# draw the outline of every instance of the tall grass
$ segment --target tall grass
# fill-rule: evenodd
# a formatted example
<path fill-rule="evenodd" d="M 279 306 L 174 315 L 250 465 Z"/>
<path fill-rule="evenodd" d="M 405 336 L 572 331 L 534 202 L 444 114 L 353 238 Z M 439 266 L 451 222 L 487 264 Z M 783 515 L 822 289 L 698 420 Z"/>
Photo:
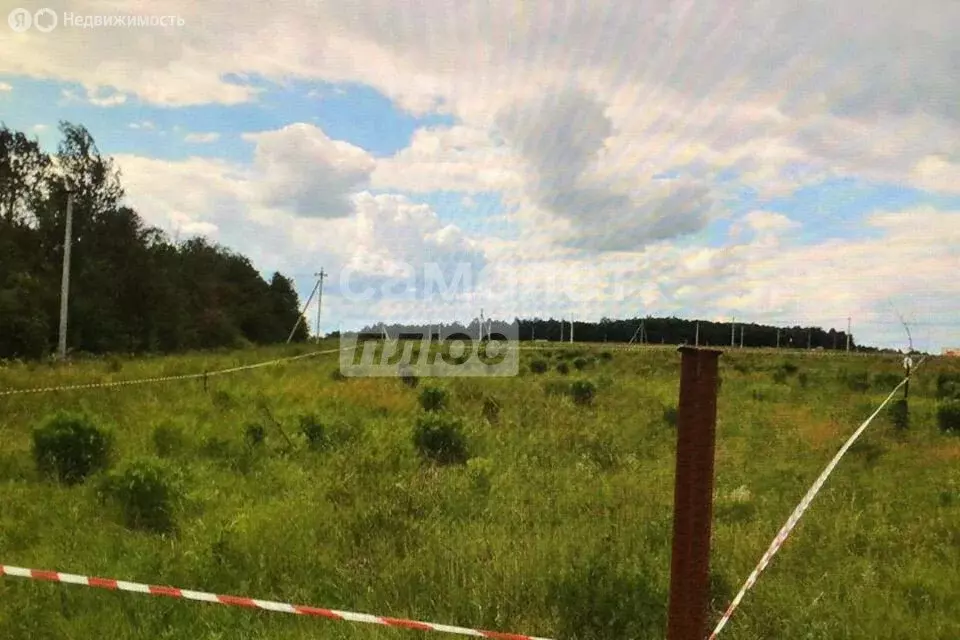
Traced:
<path fill-rule="evenodd" d="M 576 406 L 568 395 L 543 392 L 552 380 L 570 380 L 552 367 L 537 376 L 449 380 L 446 412 L 461 424 L 471 449 L 469 465 L 424 465 L 414 440 L 421 391 L 394 379 L 333 379 L 336 354 L 210 379 L 206 392 L 198 381 L 0 398 L 0 562 L 565 639 L 663 637 L 669 581 L 675 427 L 664 415 L 678 400 L 679 355 L 668 349 L 617 351 L 576 373 L 599 388 L 590 409 Z M 957 365 L 937 359 L 923 366 L 911 384 L 909 430 L 897 431 L 889 420 L 878 420 L 843 462 L 724 632 L 725 638 L 960 638 L 960 439 L 937 429 L 936 378 L 941 371 L 958 371 Z M 721 357 L 713 557 L 713 614 L 718 615 L 815 477 L 849 434 L 889 392 L 882 374 L 899 372 L 897 357 L 794 357 L 798 373 L 775 383 L 783 357 L 736 352 Z M 0 638 L 405 638 L 420 633 L 0 578 Z M 68 487 L 43 480 L 31 457 L 31 429 L 57 410 L 80 412 L 112 427 L 119 464 L 164 456 L 177 471 L 180 497 L 170 515 L 175 525 L 158 532 L 130 527 L 127 517 L 98 500 L 96 481 Z M 0 389 L 186 373 L 266 360 L 293 352 L 284 348 L 122 361 L 121 367 L 92 362 L 59 367 L 17 365 L 0 369 Z M 323 446 L 311 446 L 303 416 L 324 427 Z M 251 423 L 266 424 L 265 437 L 250 447 L 246 430 Z M 543 356 L 524 351 L 521 372 Z M 276 422 L 264 423 L 264 405 Z"/>

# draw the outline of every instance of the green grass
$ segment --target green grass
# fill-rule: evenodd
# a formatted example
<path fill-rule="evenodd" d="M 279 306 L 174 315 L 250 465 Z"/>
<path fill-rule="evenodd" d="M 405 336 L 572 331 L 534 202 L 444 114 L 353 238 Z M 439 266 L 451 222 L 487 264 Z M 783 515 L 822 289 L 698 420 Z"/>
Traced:
<path fill-rule="evenodd" d="M 557 638 L 663 638 L 669 580 L 675 428 L 665 416 L 677 403 L 680 355 L 671 349 L 612 350 L 612 358 L 590 358 L 600 351 L 551 345 L 555 357 L 524 350 L 519 378 L 434 380 L 449 396 L 443 412 L 461 419 L 471 455 L 467 465 L 436 465 L 420 457 L 413 440 L 421 392 L 395 379 L 334 379 L 336 353 L 221 377 L 190 381 L 0 398 L 0 563 L 11 564 Z M 885 411 L 848 454 L 722 634 L 722 638 L 960 638 L 960 437 L 937 429 L 937 373 L 960 370 L 956 362 L 929 360 L 910 384 L 910 429 L 898 431 Z M 718 419 L 711 622 L 715 621 L 806 490 L 841 444 L 889 393 L 884 374 L 899 374 L 899 357 L 774 355 L 743 350 L 722 355 Z M 0 577 L 0 638 L 416 638 L 423 633 L 187 602 Z M 61 486 L 34 470 L 31 429 L 57 410 L 86 412 L 114 433 L 117 465 L 162 455 L 164 466 L 177 470 L 182 495 L 173 514 L 176 529 L 168 535 L 128 529 L 122 512 L 98 498 L 99 474 L 74 487 Z M 96 360 L 65 366 L 14 364 L 0 368 L 0 389 L 191 373 L 256 362 L 312 349 L 299 347 L 137 359 Z M 580 406 L 551 387 L 583 379 L 597 387 L 592 405 Z M 530 373 L 531 360 L 591 360 L 582 371 Z M 301 418 L 323 424 L 323 447 L 311 446 L 301 427 Z M 250 424 L 262 425 L 266 440 L 251 447 L 245 433 Z M 778 375 L 787 359 L 799 372 Z"/>

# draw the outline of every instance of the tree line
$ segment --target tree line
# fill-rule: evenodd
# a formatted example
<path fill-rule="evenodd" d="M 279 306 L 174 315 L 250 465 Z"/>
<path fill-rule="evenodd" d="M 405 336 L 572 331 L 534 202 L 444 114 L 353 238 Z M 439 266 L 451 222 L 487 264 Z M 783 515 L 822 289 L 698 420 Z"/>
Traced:
<path fill-rule="evenodd" d="M 604 318 L 597 322 L 574 321 L 573 336 L 576 342 L 591 342 L 673 344 L 694 344 L 698 342 L 700 346 L 742 345 L 746 347 L 768 347 L 846 350 L 847 332 L 833 329 L 825 330 L 819 327 L 779 327 L 750 323 L 737 323 L 735 327 L 728 323 L 665 317 L 614 319 Z M 554 319 L 525 319 L 515 318 L 512 323 L 500 320 L 490 320 L 489 330 L 495 337 L 498 333 L 509 337 L 516 336 L 522 341 L 540 340 L 555 341 L 570 339 L 571 322 Z M 380 334 L 384 328 L 392 339 L 406 335 L 433 333 L 434 337 L 447 338 L 459 332 L 474 337 L 479 335 L 480 324 L 477 319 L 467 324 L 455 323 L 441 325 L 395 324 L 366 325 L 359 333 Z M 872 351 L 877 349 L 857 345 L 851 335 L 849 348 L 861 351 Z"/>
<path fill-rule="evenodd" d="M 55 154 L 44 153 L 37 141 L 0 123 L 0 358 L 36 358 L 51 353 L 58 338 L 67 195 L 73 193 L 68 345 L 75 352 L 158 352 L 284 342 L 300 316 L 299 301 L 291 280 L 277 272 L 266 282 L 248 258 L 199 237 L 181 242 L 146 224 L 134 209 L 124 205 L 120 174 L 110 158 L 102 156 L 89 132 L 81 126 L 62 121 L 59 127 L 62 139 Z M 300 341 L 307 339 L 306 322 L 301 322 L 293 339 Z"/>

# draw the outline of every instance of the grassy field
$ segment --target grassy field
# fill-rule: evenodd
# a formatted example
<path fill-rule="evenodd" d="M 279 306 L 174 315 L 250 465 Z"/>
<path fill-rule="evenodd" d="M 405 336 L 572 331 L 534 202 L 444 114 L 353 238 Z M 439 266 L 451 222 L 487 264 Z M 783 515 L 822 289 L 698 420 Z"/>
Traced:
<path fill-rule="evenodd" d="M 673 348 L 626 351 L 553 346 L 544 353 L 524 351 L 520 378 L 424 380 L 414 389 L 395 379 L 337 379 L 335 354 L 209 379 L 131 387 L 0 397 L 0 563 L 558 638 L 663 638 L 669 571 L 679 354 Z M 934 390 L 937 373 L 959 364 L 935 358 L 924 365 L 910 385 L 910 429 L 897 431 L 885 411 L 848 455 L 720 637 L 734 639 L 805 638 L 959 638 L 960 620 L 960 438 L 937 430 Z M 721 356 L 713 559 L 714 622 L 807 489 L 842 443 L 898 383 L 899 357 L 752 353 L 745 349 Z M 0 577 L 0 634 L 1 638 L 231 638 L 418 638 L 424 633 Z M 57 410 L 85 412 L 115 435 L 114 471 L 142 459 L 155 459 L 180 489 L 170 534 L 131 528 L 115 501 L 101 499 L 104 472 L 74 486 L 63 486 L 38 473 L 31 450 L 32 429 Z M 291 355 L 292 348 L 129 360 L 112 358 L 63 366 L 15 364 L 0 368 L 0 389 L 190 373 Z M 445 413 L 462 418 L 471 459 L 464 465 L 437 466 L 424 462 L 414 445 L 413 426 L 424 412 L 417 399 L 425 386 L 444 386 L 450 397 Z M 564 391 L 564 381 L 590 379 L 598 389 L 591 405 L 577 405 Z M 326 429 L 323 447 L 312 447 L 297 425 L 311 413 Z M 533 360 L 545 360 L 547 373 L 530 372 Z M 266 439 L 257 445 L 250 438 L 258 425 Z"/>

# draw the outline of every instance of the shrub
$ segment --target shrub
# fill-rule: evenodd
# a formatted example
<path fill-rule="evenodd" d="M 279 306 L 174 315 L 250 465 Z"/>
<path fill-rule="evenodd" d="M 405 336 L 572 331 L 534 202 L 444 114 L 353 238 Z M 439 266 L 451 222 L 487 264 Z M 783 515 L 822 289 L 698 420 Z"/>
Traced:
<path fill-rule="evenodd" d="M 436 413 L 427 413 L 418 418 L 414 432 L 414 444 L 419 453 L 423 458 L 442 465 L 457 464 L 465 464 L 469 458 L 468 448 L 461 421 L 453 417 Z"/>
<path fill-rule="evenodd" d="M 960 400 L 949 400 L 939 404 L 937 412 L 937 418 L 939 427 L 942 431 L 960 434 Z"/>
<path fill-rule="evenodd" d="M 245 440 L 248 446 L 255 447 L 259 446 L 265 441 L 266 435 L 266 431 L 262 424 L 256 423 L 249 423 L 245 429 Z"/>
<path fill-rule="evenodd" d="M 909 417 L 908 404 L 906 399 L 901 398 L 895 401 L 891 407 L 891 420 L 894 426 L 898 430 L 906 430 L 909 426 Z"/>
<path fill-rule="evenodd" d="M 333 370 L 330 375 L 332 380 L 338 382 L 346 380 L 347 376 L 344 375 L 339 368 Z"/>
<path fill-rule="evenodd" d="M 786 382 L 788 375 L 783 369 L 776 369 L 773 374 L 773 379 L 775 383 L 779 384 L 783 384 Z"/>
<path fill-rule="evenodd" d="M 564 375 L 568 374 L 570 370 L 569 366 L 566 362 L 562 361 L 557 364 L 556 370 L 560 373 Z"/>
<path fill-rule="evenodd" d="M 570 394 L 575 404 L 583 406 L 592 404 L 596 394 L 596 386 L 593 382 L 586 380 L 577 380 L 571 385 Z"/>
<path fill-rule="evenodd" d="M 330 443 L 330 435 L 327 428 L 315 413 L 302 414 L 299 418 L 299 428 L 301 432 L 307 440 L 311 448 L 318 449 L 326 448 Z"/>
<path fill-rule="evenodd" d="M 171 473 L 157 461 L 145 459 L 128 464 L 123 470 L 109 474 L 101 488 L 101 494 L 118 504 L 128 527 L 158 533 L 167 533 L 175 530 L 174 517 L 175 507 L 180 498 L 180 492 Z"/>
<path fill-rule="evenodd" d="M 530 363 L 530 370 L 534 373 L 538 374 L 542 374 L 546 372 L 548 367 L 547 362 L 538 358 Z"/>
<path fill-rule="evenodd" d="M 944 372 L 938 374 L 936 385 L 936 395 L 937 399 L 951 399 L 960 400 L 960 374 Z"/>
<path fill-rule="evenodd" d="M 445 389 L 438 387 L 425 387 L 420 394 L 419 401 L 422 408 L 426 411 L 440 411 L 447 407 L 448 395 Z"/>
<path fill-rule="evenodd" d="M 790 375 L 796 374 L 798 372 L 799 368 L 795 363 L 791 362 L 785 362 L 781 365 L 781 369 L 785 374 Z"/>
<path fill-rule="evenodd" d="M 798 376 L 798 381 L 801 387 L 805 388 L 808 384 L 809 380 L 808 374 L 805 372 L 801 372 Z"/>
<path fill-rule="evenodd" d="M 613 354 L 609 351 L 604 351 L 599 354 L 600 359 L 605 361 L 609 361 L 613 359 Z"/>
<path fill-rule="evenodd" d="M 579 371 L 581 371 L 587 367 L 589 363 L 584 357 L 577 357 L 573 362 L 574 367 Z"/>
<path fill-rule="evenodd" d="M 154 428 L 152 436 L 153 445 L 156 453 L 161 458 L 174 456 L 180 453 L 184 449 L 185 443 L 185 435 L 183 429 L 177 425 L 169 423 L 162 423 Z"/>
<path fill-rule="evenodd" d="M 123 368 L 123 364 L 121 360 L 115 356 L 111 356 L 106 360 L 105 367 L 107 372 L 114 373 L 120 372 Z"/>
<path fill-rule="evenodd" d="M 86 477 L 109 466 L 113 442 L 111 435 L 105 430 L 93 423 L 91 419 L 83 415 L 60 412 L 54 415 L 33 431 L 33 455 L 39 471 L 45 474 L 55 474 L 58 480 L 64 484 L 71 485 L 83 482 Z"/>

